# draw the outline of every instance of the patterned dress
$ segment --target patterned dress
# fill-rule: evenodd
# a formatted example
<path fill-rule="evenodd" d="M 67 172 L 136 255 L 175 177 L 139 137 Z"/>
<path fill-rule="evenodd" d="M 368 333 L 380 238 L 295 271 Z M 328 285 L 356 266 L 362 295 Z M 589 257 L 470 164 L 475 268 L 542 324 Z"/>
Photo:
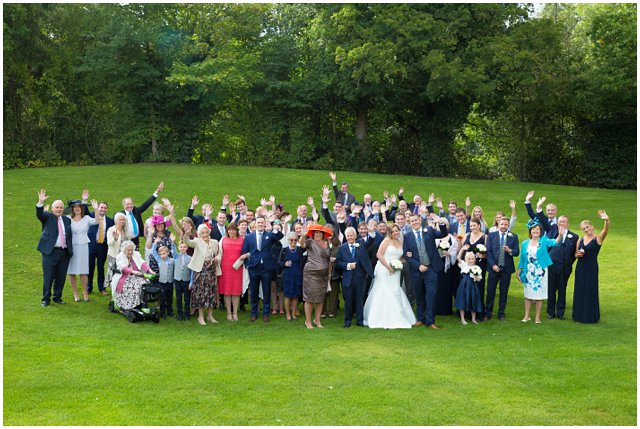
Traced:
<path fill-rule="evenodd" d="M 122 293 L 115 293 L 115 302 L 117 306 L 124 310 L 133 309 L 141 304 L 141 295 L 142 287 L 145 283 L 145 279 L 143 277 L 132 275 L 128 275 L 124 283 Z M 137 266 L 134 261 L 131 260 L 128 267 L 136 271 L 140 270 Z"/>
<path fill-rule="evenodd" d="M 216 264 L 215 259 L 212 257 L 205 260 L 201 271 L 199 272 L 194 271 L 190 300 L 190 308 L 217 308 L 218 302 L 218 291 L 216 271 Z"/>
<path fill-rule="evenodd" d="M 548 296 L 548 269 L 540 267 L 537 257 L 537 246 L 528 245 L 527 248 L 524 288 L 524 298 L 532 300 L 546 300 Z"/>

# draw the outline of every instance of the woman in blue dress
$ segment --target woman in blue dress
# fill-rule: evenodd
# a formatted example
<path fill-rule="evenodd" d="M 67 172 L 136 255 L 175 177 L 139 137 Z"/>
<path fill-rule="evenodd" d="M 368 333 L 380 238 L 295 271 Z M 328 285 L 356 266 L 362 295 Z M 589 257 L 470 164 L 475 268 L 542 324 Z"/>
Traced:
<path fill-rule="evenodd" d="M 487 270 L 486 247 L 487 235 L 482 230 L 482 221 L 477 218 L 471 218 L 469 221 L 469 226 L 470 232 L 466 236 L 462 247 L 459 254 L 463 255 L 466 251 L 474 252 L 476 260 L 476 264 L 482 269 L 482 278 L 477 284 L 481 304 L 482 308 L 479 313 L 484 312 L 485 280 L 485 274 Z M 484 316 L 481 313 L 479 316 Z"/>
<path fill-rule="evenodd" d="M 605 222 L 602 231 L 596 235 L 592 223 L 587 220 L 581 222 L 580 226 L 585 235 L 578 242 L 576 248 L 576 254 L 577 262 L 575 274 L 574 293 L 572 316 L 574 321 L 582 323 L 597 323 L 600 318 L 598 288 L 598 273 L 599 269 L 597 259 L 602 244 L 608 233 L 610 219 L 603 209 L 597 213 Z"/>
<path fill-rule="evenodd" d="M 465 260 L 458 259 L 458 263 L 461 273 L 461 279 L 456 293 L 455 306 L 460 312 L 461 323 L 464 325 L 468 324 L 465 319 L 465 311 L 471 311 L 472 323 L 477 324 L 476 314 L 483 311 L 483 307 L 478 288 L 478 284 L 482 276 L 482 272 L 475 276 L 471 271 L 472 267 L 477 267 L 475 254 L 470 251 L 465 253 Z"/>
<path fill-rule="evenodd" d="M 284 292 L 284 303 L 286 318 L 288 320 L 299 320 L 295 316 L 295 309 L 297 309 L 299 299 L 302 295 L 303 272 L 304 258 L 303 256 L 304 250 L 298 246 L 298 235 L 294 232 L 290 232 L 287 236 L 288 246 L 282 249 L 279 260 L 282 271 L 282 284 Z"/>
<path fill-rule="evenodd" d="M 523 242 L 522 245 L 517 273 L 518 280 L 524 285 L 524 301 L 525 313 L 522 322 L 525 323 L 531 320 L 530 313 L 532 303 L 535 302 L 535 324 L 541 324 L 541 318 L 542 302 L 548 298 L 548 272 L 547 268 L 552 265 L 552 261 L 548 253 L 550 247 L 558 246 L 561 242 L 565 229 L 559 226 L 557 239 L 551 239 L 542 233 L 542 228 L 537 218 L 530 220 L 527 224 L 530 239 Z"/>

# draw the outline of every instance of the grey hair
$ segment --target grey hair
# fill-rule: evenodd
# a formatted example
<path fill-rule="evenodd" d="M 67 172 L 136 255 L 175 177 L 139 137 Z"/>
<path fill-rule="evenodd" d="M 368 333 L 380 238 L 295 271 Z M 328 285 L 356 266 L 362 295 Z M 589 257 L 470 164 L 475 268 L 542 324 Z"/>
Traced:
<path fill-rule="evenodd" d="M 294 238 L 295 238 L 297 241 L 298 237 L 296 233 L 292 231 L 287 234 L 287 240 Z"/>
<path fill-rule="evenodd" d="M 351 227 L 347 227 L 345 230 L 344 235 L 346 236 L 349 232 L 353 232 L 357 237 L 357 233 L 355 229 L 356 228 Z"/>
<path fill-rule="evenodd" d="M 134 242 L 130 240 L 127 240 L 123 242 L 120 247 L 120 252 L 124 252 L 127 248 L 131 246 L 135 248 L 135 244 Z"/>
<path fill-rule="evenodd" d="M 202 230 L 207 229 L 207 230 L 209 229 L 207 225 L 203 223 L 199 225 L 197 229 L 197 235 L 199 236 Z"/>

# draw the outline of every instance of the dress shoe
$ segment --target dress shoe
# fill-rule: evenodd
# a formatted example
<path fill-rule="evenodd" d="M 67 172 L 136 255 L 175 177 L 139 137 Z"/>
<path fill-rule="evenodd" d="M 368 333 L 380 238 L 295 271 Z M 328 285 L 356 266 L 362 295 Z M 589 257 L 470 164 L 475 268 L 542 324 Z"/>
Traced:
<path fill-rule="evenodd" d="M 547 317 L 548 320 L 551 320 L 555 318 L 555 316 L 548 314 Z"/>
<path fill-rule="evenodd" d="M 105 290 L 104 290 L 100 292 L 103 296 L 107 296 L 108 294 L 109 293 Z"/>
<path fill-rule="evenodd" d="M 179 313 L 177 317 L 177 320 L 181 321 L 183 320 L 183 316 L 182 313 Z"/>
<path fill-rule="evenodd" d="M 257 317 L 255 316 L 251 316 L 250 322 L 252 323 L 256 321 L 257 319 Z"/>
<path fill-rule="evenodd" d="M 60 298 L 54 298 L 53 301 L 54 302 L 58 304 L 63 305 L 67 303 Z"/>
<path fill-rule="evenodd" d="M 418 321 L 412 326 L 416 327 L 423 326 L 426 324 L 422 323 L 424 322 Z"/>
<path fill-rule="evenodd" d="M 482 319 L 482 321 L 488 321 L 493 317 L 491 316 L 485 315 Z"/>
<path fill-rule="evenodd" d="M 46 307 L 49 306 L 49 302 L 45 300 L 44 299 L 41 303 L 42 307 Z"/>
<path fill-rule="evenodd" d="M 263 318 L 263 322 L 265 323 L 269 323 L 269 321 L 270 321 L 268 316 L 264 316 Z"/>
<path fill-rule="evenodd" d="M 557 315 L 557 319 L 561 320 L 565 320 L 565 317 L 563 315 L 559 315 L 558 317 Z"/>
<path fill-rule="evenodd" d="M 522 318 L 521 322 L 525 323 L 530 321 L 531 319 L 531 317 L 527 317 L 529 318 L 523 319 Z"/>
<path fill-rule="evenodd" d="M 349 328 L 351 327 L 351 323 L 349 322 L 350 323 L 346 323 L 342 326 L 345 328 Z"/>
<path fill-rule="evenodd" d="M 442 328 L 438 327 L 436 324 L 432 324 L 427 326 L 429 329 L 438 330 Z"/>
<path fill-rule="evenodd" d="M 500 321 L 504 321 L 502 322 L 506 321 L 506 320 L 505 316 L 499 316 L 498 319 Z"/>
<path fill-rule="evenodd" d="M 356 325 L 360 327 L 364 327 L 365 325 L 362 323 L 356 323 Z"/>
<path fill-rule="evenodd" d="M 314 329 L 312 324 L 308 324 L 305 320 L 305 325 L 307 329 Z"/>

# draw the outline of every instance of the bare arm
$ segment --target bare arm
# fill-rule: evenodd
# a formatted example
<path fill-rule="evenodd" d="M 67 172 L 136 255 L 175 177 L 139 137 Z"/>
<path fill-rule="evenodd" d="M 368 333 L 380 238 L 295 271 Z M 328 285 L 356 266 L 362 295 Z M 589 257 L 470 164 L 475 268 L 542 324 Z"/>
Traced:
<path fill-rule="evenodd" d="M 597 235 L 596 239 L 598 244 L 601 245 L 606 237 L 607 236 L 610 222 L 610 218 L 609 217 L 604 210 L 599 210 L 598 213 L 599 217 L 604 220 L 604 225 L 602 231 Z"/>
<path fill-rule="evenodd" d="M 389 270 L 390 274 L 394 272 L 393 268 L 391 267 L 389 263 L 384 257 L 386 250 L 390 243 L 390 240 L 387 238 L 385 238 L 380 245 L 380 246 L 376 255 L 377 258 L 379 262 Z"/>

